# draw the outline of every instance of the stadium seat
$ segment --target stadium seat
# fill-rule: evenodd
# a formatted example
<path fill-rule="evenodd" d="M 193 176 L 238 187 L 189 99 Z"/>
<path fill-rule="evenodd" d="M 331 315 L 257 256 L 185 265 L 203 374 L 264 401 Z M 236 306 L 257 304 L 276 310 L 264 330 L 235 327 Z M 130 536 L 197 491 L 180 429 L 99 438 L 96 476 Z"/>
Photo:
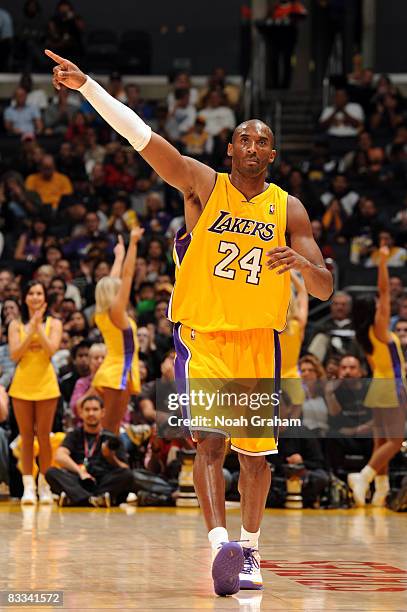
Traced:
<path fill-rule="evenodd" d="M 151 74 L 152 52 L 152 45 L 151 36 L 147 32 L 135 30 L 129 30 L 122 33 L 119 50 L 119 69 L 122 73 Z"/>
<path fill-rule="evenodd" d="M 103 29 L 105 30 L 95 30 L 90 32 L 87 39 L 87 46 L 86 61 L 93 71 L 110 71 L 116 67 L 119 43 L 117 34 L 111 30 Z"/>

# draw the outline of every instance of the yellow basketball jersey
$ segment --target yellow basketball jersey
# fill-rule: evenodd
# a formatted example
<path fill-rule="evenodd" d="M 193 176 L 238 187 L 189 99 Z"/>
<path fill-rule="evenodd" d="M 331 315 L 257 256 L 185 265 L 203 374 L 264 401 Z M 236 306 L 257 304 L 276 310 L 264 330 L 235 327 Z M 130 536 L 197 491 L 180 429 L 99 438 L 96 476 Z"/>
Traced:
<path fill-rule="evenodd" d="M 300 325 L 297 319 L 290 319 L 286 328 L 280 335 L 280 340 L 282 364 L 282 369 L 281 374 L 282 378 L 300 378 L 298 364 L 302 343 L 302 335 Z"/>
<path fill-rule="evenodd" d="M 180 322 L 200 332 L 233 331 L 263 328 L 284 329 L 291 290 L 290 277 L 288 273 L 280 275 L 268 269 L 266 253 L 273 248 L 286 245 L 287 193 L 273 183 L 262 193 L 247 201 L 245 197 L 231 182 L 228 174 L 218 174 L 213 191 L 193 231 L 189 235 L 183 227 L 177 234 L 174 247 L 174 257 L 176 265 L 176 281 L 169 307 L 169 319 L 174 322 Z"/>
<path fill-rule="evenodd" d="M 373 374 L 373 378 L 404 378 L 405 367 L 403 354 L 401 348 L 399 339 L 395 333 L 391 332 L 391 341 L 388 343 L 381 342 L 375 335 L 373 327 L 369 328 L 369 337 L 373 346 L 373 353 L 366 355 Z"/>

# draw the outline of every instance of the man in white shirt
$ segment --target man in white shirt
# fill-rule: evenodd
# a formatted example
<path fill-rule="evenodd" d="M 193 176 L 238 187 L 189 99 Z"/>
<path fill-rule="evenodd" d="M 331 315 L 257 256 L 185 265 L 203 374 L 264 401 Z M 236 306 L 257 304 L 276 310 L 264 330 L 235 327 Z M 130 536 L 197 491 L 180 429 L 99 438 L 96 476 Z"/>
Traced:
<path fill-rule="evenodd" d="M 345 89 L 337 89 L 335 93 L 334 105 L 326 107 L 323 111 L 319 120 L 320 127 L 330 136 L 341 137 L 356 137 L 363 125 L 364 117 L 364 113 L 362 107 L 356 103 L 349 102 L 347 93 Z"/>
<path fill-rule="evenodd" d="M 177 141 L 194 125 L 196 118 L 196 108 L 190 102 L 190 94 L 188 89 L 177 89 L 175 92 L 175 103 L 173 111 L 170 113 L 165 126 L 168 134 L 173 141 Z"/>
<path fill-rule="evenodd" d="M 204 118 L 206 123 L 205 127 L 210 136 L 216 136 L 224 129 L 233 130 L 236 126 L 236 120 L 233 111 L 228 107 L 223 104 L 222 98 L 218 91 L 213 90 L 209 95 L 206 106 L 200 111 L 199 116 Z"/>

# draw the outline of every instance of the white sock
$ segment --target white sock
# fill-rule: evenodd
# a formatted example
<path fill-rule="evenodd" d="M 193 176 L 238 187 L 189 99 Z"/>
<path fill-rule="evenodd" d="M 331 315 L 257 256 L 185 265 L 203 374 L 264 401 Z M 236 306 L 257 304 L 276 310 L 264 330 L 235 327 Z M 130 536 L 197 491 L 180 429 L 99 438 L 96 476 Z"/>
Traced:
<path fill-rule="evenodd" d="M 251 548 L 258 549 L 258 542 L 260 534 L 260 528 L 257 532 L 253 533 L 246 531 L 242 525 L 241 530 L 241 537 L 240 537 L 242 545 L 245 548 Z"/>
<path fill-rule="evenodd" d="M 29 488 L 35 489 L 35 483 L 34 479 L 32 475 L 23 475 L 22 479 L 23 481 L 24 489 Z"/>
<path fill-rule="evenodd" d="M 45 477 L 42 473 L 40 473 L 38 479 L 38 487 L 41 488 L 48 487 L 48 484 Z"/>
<path fill-rule="evenodd" d="M 375 490 L 381 492 L 388 491 L 390 488 L 389 482 L 389 478 L 387 474 L 383 474 L 385 475 L 377 475 L 374 480 L 375 484 Z"/>
<path fill-rule="evenodd" d="M 222 527 L 217 527 L 208 532 L 208 539 L 211 545 L 213 553 L 217 550 L 223 542 L 229 542 L 229 537 L 226 528 Z"/>
<path fill-rule="evenodd" d="M 371 483 L 375 477 L 376 476 L 376 472 L 371 466 L 367 465 L 361 470 L 360 474 L 363 479 L 368 483 Z"/>

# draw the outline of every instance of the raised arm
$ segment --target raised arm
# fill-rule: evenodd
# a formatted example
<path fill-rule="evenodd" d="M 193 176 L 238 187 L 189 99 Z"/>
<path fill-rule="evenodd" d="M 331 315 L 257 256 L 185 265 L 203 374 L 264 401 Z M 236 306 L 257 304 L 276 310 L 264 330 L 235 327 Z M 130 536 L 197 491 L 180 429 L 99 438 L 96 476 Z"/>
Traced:
<path fill-rule="evenodd" d="M 304 284 L 302 280 L 298 276 L 295 272 L 291 272 L 291 278 L 295 288 L 296 292 L 297 320 L 303 333 L 308 320 L 308 316 L 309 302 L 308 293 Z"/>
<path fill-rule="evenodd" d="M 193 159 L 181 155 L 177 149 L 159 135 L 152 132 L 150 127 L 135 113 L 126 106 L 108 94 L 105 89 L 85 74 L 73 63 L 46 49 L 45 54 L 58 64 L 54 68 L 53 83 L 58 90 L 61 84 L 69 88 L 79 90 L 95 109 L 115 131 L 128 140 L 163 180 L 182 191 L 187 198 L 197 197 L 204 207 L 212 190 L 217 174 L 209 167 Z"/>
<path fill-rule="evenodd" d="M 378 286 L 379 296 L 376 308 L 376 313 L 374 323 L 374 332 L 376 337 L 383 342 L 387 343 L 390 339 L 390 335 L 389 330 L 390 326 L 391 308 L 390 292 L 389 275 L 387 263 L 389 256 L 389 248 L 382 246 L 379 250 L 380 260 L 379 258 L 378 273 Z"/>
<path fill-rule="evenodd" d="M 115 278 L 121 278 L 122 269 L 123 263 L 125 256 L 125 248 L 123 238 L 120 234 L 118 237 L 118 242 L 114 248 L 114 253 L 115 257 L 113 265 L 110 272 L 110 277 Z"/>
<path fill-rule="evenodd" d="M 281 274 L 293 269 L 301 272 L 308 293 L 321 300 L 328 300 L 333 290 L 333 281 L 331 273 L 327 270 L 320 250 L 313 237 L 311 225 L 307 212 L 301 202 L 293 196 L 288 196 L 287 211 L 287 231 L 290 237 L 291 247 L 277 247 L 266 253 L 270 258 L 267 265 L 271 269 L 280 268 L 276 273 Z"/>
<path fill-rule="evenodd" d="M 125 330 L 129 325 L 126 311 L 130 296 L 130 293 L 134 275 L 137 252 L 137 244 L 141 238 L 144 232 L 143 228 L 138 227 L 133 229 L 130 235 L 130 240 L 126 255 L 123 264 L 121 275 L 121 284 L 118 292 L 110 309 L 110 315 L 113 323 L 118 327 Z"/>

